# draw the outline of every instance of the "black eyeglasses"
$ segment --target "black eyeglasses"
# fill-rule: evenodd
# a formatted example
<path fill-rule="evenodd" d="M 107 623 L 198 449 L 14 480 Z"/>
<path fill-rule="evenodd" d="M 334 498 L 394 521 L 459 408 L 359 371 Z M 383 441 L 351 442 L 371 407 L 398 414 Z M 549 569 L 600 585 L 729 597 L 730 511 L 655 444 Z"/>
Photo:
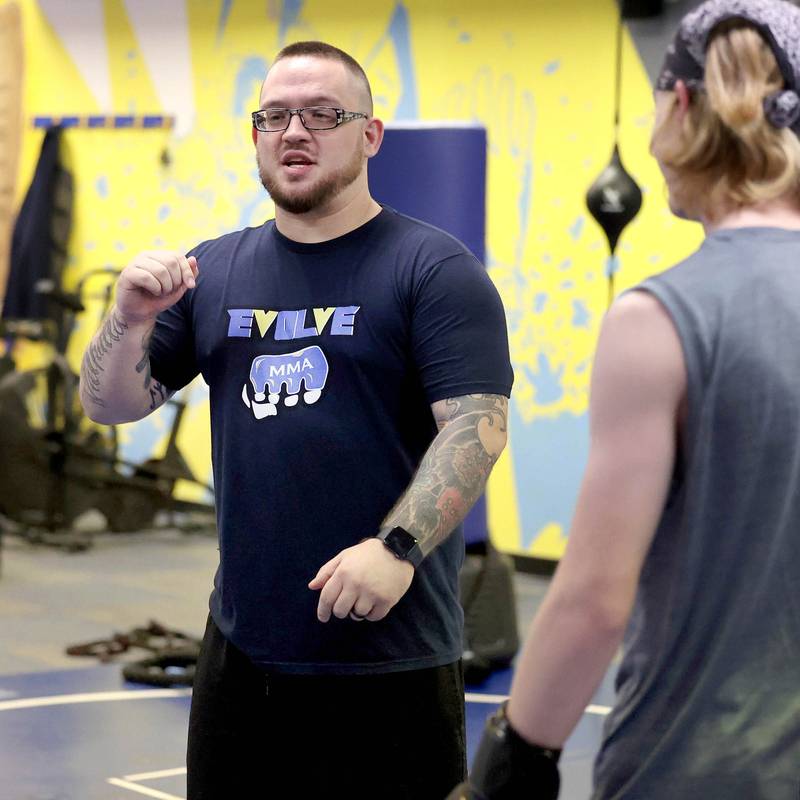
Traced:
<path fill-rule="evenodd" d="M 327 130 L 335 128 L 344 123 L 359 118 L 368 118 L 367 114 L 359 112 L 352 112 L 339 108 L 320 106 L 293 109 L 285 108 L 268 108 L 251 113 L 253 125 L 257 130 L 264 132 L 279 132 L 287 130 L 294 115 L 298 115 L 305 128 L 309 130 Z"/>

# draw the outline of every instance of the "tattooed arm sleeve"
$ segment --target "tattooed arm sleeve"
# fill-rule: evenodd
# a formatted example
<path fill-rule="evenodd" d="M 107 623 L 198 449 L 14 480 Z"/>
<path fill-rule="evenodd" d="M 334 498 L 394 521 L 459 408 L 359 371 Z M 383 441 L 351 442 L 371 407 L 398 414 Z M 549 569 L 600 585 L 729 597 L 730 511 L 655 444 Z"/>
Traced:
<path fill-rule="evenodd" d="M 427 451 L 411 484 L 384 522 L 385 526 L 402 526 L 416 537 L 424 555 L 430 553 L 463 519 L 483 491 L 487 479 L 506 442 L 507 434 L 507 397 L 495 394 L 474 394 L 438 401 L 431 406 L 440 431 Z"/>
<path fill-rule="evenodd" d="M 97 422 L 108 424 L 132 421 L 142 418 L 162 405 L 173 394 L 150 375 L 149 346 L 154 326 L 153 322 L 130 326 L 113 308 L 84 353 L 80 374 L 80 398 L 85 411 L 90 418 Z"/>

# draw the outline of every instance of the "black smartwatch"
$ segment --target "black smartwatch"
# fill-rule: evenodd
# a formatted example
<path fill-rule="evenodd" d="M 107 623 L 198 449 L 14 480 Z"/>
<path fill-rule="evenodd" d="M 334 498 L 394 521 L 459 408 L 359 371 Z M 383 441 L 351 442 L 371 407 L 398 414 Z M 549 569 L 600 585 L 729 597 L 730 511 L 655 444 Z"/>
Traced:
<path fill-rule="evenodd" d="M 407 561 L 412 564 L 415 569 L 419 566 L 423 559 L 423 555 L 416 538 L 402 527 L 397 526 L 382 529 L 376 536 L 393 554 L 396 558 Z"/>

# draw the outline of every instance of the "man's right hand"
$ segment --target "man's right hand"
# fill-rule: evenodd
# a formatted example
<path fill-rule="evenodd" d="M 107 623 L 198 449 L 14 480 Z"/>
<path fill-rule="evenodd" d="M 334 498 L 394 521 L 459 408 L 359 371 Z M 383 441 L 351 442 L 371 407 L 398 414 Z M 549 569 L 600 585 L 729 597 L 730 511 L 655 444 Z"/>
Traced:
<path fill-rule="evenodd" d="M 159 250 L 139 252 L 123 270 L 117 282 L 116 293 L 116 310 L 127 324 L 133 324 L 152 320 L 162 311 L 172 306 L 183 296 L 187 289 L 194 288 L 198 270 L 198 263 L 194 256 L 187 257 L 176 251 Z"/>

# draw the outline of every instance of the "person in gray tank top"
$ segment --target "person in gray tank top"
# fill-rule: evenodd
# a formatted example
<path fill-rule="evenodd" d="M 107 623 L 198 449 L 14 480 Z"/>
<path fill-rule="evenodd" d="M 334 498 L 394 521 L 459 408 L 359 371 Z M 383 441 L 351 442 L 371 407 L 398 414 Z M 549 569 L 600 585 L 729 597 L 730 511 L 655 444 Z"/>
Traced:
<path fill-rule="evenodd" d="M 601 325 L 590 394 L 591 447 L 566 550 L 519 659 L 509 702 L 489 722 L 475 758 L 470 782 L 451 792 L 451 799 L 555 798 L 559 790 L 558 756 L 621 644 L 624 650 L 616 681 L 617 700 L 607 722 L 594 773 L 593 800 L 796 800 L 800 795 L 800 81 L 800 9 L 783 0 L 709 0 L 684 17 L 655 89 L 656 117 L 651 149 L 665 176 L 673 213 L 702 223 L 707 236 L 699 250 L 677 266 L 647 280 L 615 302 Z"/>

